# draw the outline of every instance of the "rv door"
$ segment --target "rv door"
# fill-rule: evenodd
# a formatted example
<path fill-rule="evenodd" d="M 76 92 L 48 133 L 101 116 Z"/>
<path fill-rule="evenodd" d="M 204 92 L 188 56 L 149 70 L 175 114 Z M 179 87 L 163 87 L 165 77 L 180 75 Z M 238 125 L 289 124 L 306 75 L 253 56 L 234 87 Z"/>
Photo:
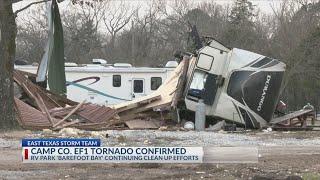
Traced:
<path fill-rule="evenodd" d="M 218 87 L 217 83 L 216 82 L 218 76 L 204 71 L 198 70 L 196 69 L 193 75 L 193 76 L 189 89 L 187 93 L 187 98 L 191 100 L 198 101 L 198 99 L 203 99 L 205 104 L 207 105 L 211 105 L 214 103 L 215 97 Z"/>
<path fill-rule="evenodd" d="M 132 99 L 134 99 L 145 95 L 145 80 L 141 78 L 133 78 L 132 81 Z"/>

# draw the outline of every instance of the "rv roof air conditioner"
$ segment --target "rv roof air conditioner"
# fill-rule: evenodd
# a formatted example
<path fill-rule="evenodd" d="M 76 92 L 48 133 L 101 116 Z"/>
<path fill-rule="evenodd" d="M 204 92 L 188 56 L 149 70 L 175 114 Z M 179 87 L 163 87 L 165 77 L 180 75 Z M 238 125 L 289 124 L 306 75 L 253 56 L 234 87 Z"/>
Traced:
<path fill-rule="evenodd" d="M 132 65 L 128 63 L 114 63 L 114 65 L 112 66 L 117 67 L 124 68 L 128 68 L 132 67 Z"/>
<path fill-rule="evenodd" d="M 165 66 L 167 68 L 174 68 L 178 66 L 178 62 L 174 61 L 168 61 Z"/>
<path fill-rule="evenodd" d="M 107 63 L 107 61 L 103 59 L 92 59 L 92 64 L 97 64 L 106 65 Z"/>
<path fill-rule="evenodd" d="M 65 67 L 77 67 L 78 65 L 76 63 L 72 62 L 66 62 L 64 63 Z"/>

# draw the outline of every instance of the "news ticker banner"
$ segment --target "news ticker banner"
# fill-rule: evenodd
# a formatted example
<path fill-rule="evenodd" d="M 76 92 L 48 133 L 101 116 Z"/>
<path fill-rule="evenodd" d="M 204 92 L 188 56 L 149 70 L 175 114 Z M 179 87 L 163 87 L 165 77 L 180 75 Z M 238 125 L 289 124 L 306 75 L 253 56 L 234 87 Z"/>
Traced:
<path fill-rule="evenodd" d="M 100 139 L 22 139 L 22 159 L 23 163 L 258 163 L 258 148 L 254 147 L 149 147 L 102 147 Z"/>

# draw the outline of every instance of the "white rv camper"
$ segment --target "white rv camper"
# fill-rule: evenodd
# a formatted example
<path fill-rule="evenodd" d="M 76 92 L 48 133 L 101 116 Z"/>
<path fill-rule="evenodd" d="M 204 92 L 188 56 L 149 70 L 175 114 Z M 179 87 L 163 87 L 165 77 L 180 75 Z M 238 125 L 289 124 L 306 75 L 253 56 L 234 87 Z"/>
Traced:
<path fill-rule="evenodd" d="M 200 98 L 203 99 L 206 106 L 206 115 L 215 117 L 215 118 L 228 120 L 239 124 L 243 124 L 248 128 L 258 128 L 264 125 L 270 121 L 279 99 L 280 90 L 285 70 L 285 64 L 275 59 L 272 59 L 265 56 L 244 50 L 235 48 L 231 49 L 225 47 L 220 43 L 216 41 L 212 41 L 207 45 L 200 49 L 196 55 L 193 62 L 189 67 L 189 79 L 185 91 L 185 101 L 187 109 L 195 112 Z"/>
<path fill-rule="evenodd" d="M 72 100 L 78 102 L 85 100 L 88 102 L 104 105 L 110 105 L 132 100 L 139 97 L 149 94 L 158 89 L 158 88 L 175 68 L 178 63 L 174 61 L 169 61 L 164 68 L 137 67 L 133 67 L 129 64 L 125 63 L 117 63 L 113 65 L 107 65 L 106 62 L 101 63 L 100 59 L 94 59 L 92 64 L 88 64 L 80 66 L 74 63 L 67 63 L 65 68 L 67 85 L 67 97 Z M 37 73 L 37 66 L 27 65 L 16 65 L 15 68 L 19 70 L 33 73 Z"/>

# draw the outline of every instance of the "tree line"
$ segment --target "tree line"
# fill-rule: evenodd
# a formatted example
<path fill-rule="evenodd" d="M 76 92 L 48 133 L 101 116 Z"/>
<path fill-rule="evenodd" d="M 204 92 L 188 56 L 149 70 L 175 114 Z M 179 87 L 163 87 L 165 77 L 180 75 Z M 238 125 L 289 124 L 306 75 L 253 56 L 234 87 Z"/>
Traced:
<path fill-rule="evenodd" d="M 320 108 L 320 59 L 320 0 L 283 0 L 280 7 L 274 7 L 272 13 L 268 14 L 261 13 L 257 7 L 249 0 L 234 0 L 232 5 L 220 5 L 208 0 L 201 3 L 193 3 L 187 0 L 163 1 L 159 0 L 145 1 L 146 9 L 132 6 L 124 1 L 100 0 L 70 0 L 71 3 L 62 14 L 62 20 L 64 30 L 65 52 L 66 61 L 80 63 L 90 63 L 92 58 L 105 58 L 109 63 L 122 62 L 127 62 L 137 66 L 161 66 L 168 60 L 173 59 L 174 51 L 192 51 L 194 46 L 190 35 L 191 25 L 196 25 L 201 36 L 214 38 L 227 46 L 241 48 L 281 60 L 287 64 L 287 69 L 281 99 L 288 104 L 290 110 L 299 109 L 308 102 L 312 104 L 318 109 Z M 10 129 L 16 125 L 13 100 L 13 64 L 15 60 L 20 59 L 26 60 L 31 63 L 40 61 L 46 41 L 47 31 L 46 11 L 43 6 L 27 14 L 23 14 L 28 8 L 51 0 L 43 0 L 31 3 L 19 10 L 13 11 L 12 4 L 28 0 L 0 0 L 0 115 L 0 129 Z M 56 0 L 60 2 L 68 0 Z"/>

